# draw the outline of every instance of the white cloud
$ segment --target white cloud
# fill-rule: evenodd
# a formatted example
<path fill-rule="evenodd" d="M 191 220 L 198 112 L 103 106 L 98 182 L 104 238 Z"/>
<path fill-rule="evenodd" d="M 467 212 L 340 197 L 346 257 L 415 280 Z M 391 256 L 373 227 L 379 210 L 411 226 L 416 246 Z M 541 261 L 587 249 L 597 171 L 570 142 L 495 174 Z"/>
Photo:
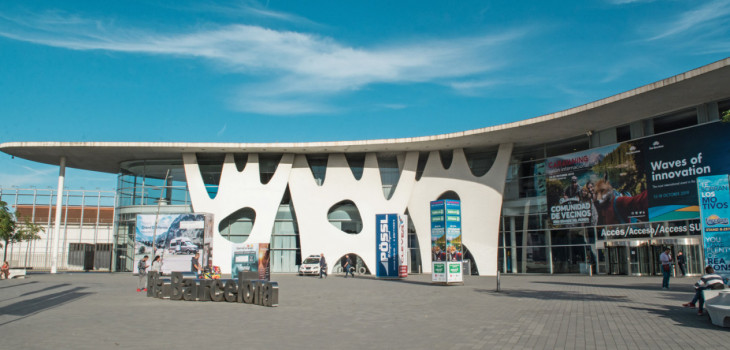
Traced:
<path fill-rule="evenodd" d="M 653 2 L 655 0 L 607 0 L 608 3 L 616 5 L 621 5 L 633 3 L 649 2 Z"/>
<path fill-rule="evenodd" d="M 708 30 L 716 30 L 716 28 L 725 28 L 727 25 L 727 20 L 730 15 L 730 0 L 716 0 L 708 2 L 699 2 L 701 5 L 691 10 L 685 12 L 681 14 L 676 18 L 662 25 L 658 33 L 646 39 L 650 41 L 662 39 L 683 34 L 694 33 L 704 34 Z M 689 38 L 691 40 L 697 38 Z"/>
<path fill-rule="evenodd" d="M 443 84 L 458 88 L 452 81 L 493 70 L 503 63 L 497 56 L 503 49 L 526 34 L 524 30 L 513 30 L 500 34 L 447 39 L 426 40 L 415 43 L 393 43 L 376 47 L 353 47 L 316 34 L 273 29 L 250 25 L 237 24 L 196 29 L 185 33 L 160 34 L 156 32 L 118 27 L 112 22 L 97 21 L 53 12 L 26 18 L 14 18 L 0 15 L 0 36 L 21 41 L 76 50 L 98 50 L 198 58 L 204 59 L 231 73 L 245 75 L 251 78 L 267 77 L 267 82 L 255 84 L 242 79 L 244 86 L 230 104 L 238 110 L 267 114 L 305 114 L 331 111 L 324 98 L 343 92 L 357 90 L 369 84 L 382 83 L 412 83 L 427 82 Z"/>
<path fill-rule="evenodd" d="M 223 127 L 218 131 L 216 135 L 219 136 L 223 135 L 227 128 L 227 123 L 224 123 Z"/>

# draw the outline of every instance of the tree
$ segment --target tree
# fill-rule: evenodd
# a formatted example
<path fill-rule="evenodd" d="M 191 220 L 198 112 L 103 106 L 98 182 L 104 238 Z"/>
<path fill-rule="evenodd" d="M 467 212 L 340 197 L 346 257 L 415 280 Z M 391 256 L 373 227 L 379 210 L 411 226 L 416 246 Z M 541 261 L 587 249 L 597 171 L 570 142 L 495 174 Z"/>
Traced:
<path fill-rule="evenodd" d="M 726 123 L 730 123 L 730 110 L 726 110 L 728 111 L 724 111 L 721 116 L 721 121 Z"/>
<path fill-rule="evenodd" d="M 27 218 L 23 218 L 23 223 L 19 225 L 18 222 L 21 218 L 17 217 L 15 213 L 10 212 L 6 202 L 0 201 L 0 238 L 4 243 L 3 261 L 5 261 L 7 257 L 7 251 L 8 245 L 12 243 L 38 239 L 40 238 L 39 232 L 44 231 L 42 227 L 32 222 Z"/>

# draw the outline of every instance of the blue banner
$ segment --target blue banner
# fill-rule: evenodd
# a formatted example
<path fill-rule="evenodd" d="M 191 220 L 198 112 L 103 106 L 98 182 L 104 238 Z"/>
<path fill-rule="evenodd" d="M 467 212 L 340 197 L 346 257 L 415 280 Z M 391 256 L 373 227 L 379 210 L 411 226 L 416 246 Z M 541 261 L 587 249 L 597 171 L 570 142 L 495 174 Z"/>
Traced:
<path fill-rule="evenodd" d="M 699 210 L 696 177 L 730 173 L 730 153 L 726 151 L 730 145 L 730 124 L 717 122 L 673 132 L 548 158 L 545 162 L 546 185 L 545 190 L 551 227 L 574 227 L 696 219 L 699 215 Z"/>
<path fill-rule="evenodd" d="M 430 203 L 431 231 L 432 261 L 446 261 L 446 241 L 445 220 L 446 210 L 444 205 L 444 201 L 434 201 Z"/>
<path fill-rule="evenodd" d="M 449 200 L 445 200 L 445 208 L 446 244 L 446 250 L 447 252 L 446 257 L 448 261 L 462 261 L 463 255 L 462 250 L 461 217 L 460 201 Z"/>
<path fill-rule="evenodd" d="M 388 277 L 397 278 L 399 274 L 398 247 L 398 214 L 378 214 L 376 217 L 376 246 L 377 262 L 376 277 Z"/>
<path fill-rule="evenodd" d="M 715 270 L 717 274 L 721 275 L 726 281 L 730 276 L 730 182 L 727 174 L 712 176 L 698 177 L 697 180 L 700 208 L 705 259 L 706 265 L 712 266 Z"/>

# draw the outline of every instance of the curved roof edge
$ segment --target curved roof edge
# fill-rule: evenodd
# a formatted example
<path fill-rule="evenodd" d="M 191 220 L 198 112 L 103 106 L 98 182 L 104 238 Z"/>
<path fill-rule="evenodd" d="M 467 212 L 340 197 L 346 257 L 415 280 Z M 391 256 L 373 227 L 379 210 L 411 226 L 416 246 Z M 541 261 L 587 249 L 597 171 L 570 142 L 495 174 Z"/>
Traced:
<path fill-rule="evenodd" d="M 730 98 L 730 57 L 690 71 L 599 100 L 565 110 L 516 122 L 453 133 L 407 138 L 295 143 L 196 143 L 174 142 L 10 142 L 0 144 L 0 151 L 17 157 L 48 164 L 58 165 L 61 156 L 66 156 L 68 167 L 112 173 L 118 172 L 120 161 L 140 159 L 169 159 L 185 152 L 208 153 L 228 152 L 317 153 L 424 151 L 443 149 L 497 145 L 501 143 L 539 144 L 582 135 L 589 131 L 627 124 L 633 121 L 695 106 L 703 103 Z"/>

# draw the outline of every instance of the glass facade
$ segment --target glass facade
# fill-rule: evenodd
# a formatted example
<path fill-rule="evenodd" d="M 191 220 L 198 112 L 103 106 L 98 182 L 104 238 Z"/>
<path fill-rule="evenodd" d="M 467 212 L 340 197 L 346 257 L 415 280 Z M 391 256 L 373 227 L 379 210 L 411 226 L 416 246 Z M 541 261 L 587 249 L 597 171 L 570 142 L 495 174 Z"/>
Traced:
<path fill-rule="evenodd" d="M 547 210 L 545 162 L 547 158 L 661 133 L 670 133 L 676 130 L 694 127 L 702 122 L 713 122 L 717 115 L 730 108 L 730 101 L 724 101 L 647 119 L 605 130 L 590 132 L 583 136 L 554 143 L 514 149 L 506 178 L 499 236 L 498 267 L 502 273 L 585 273 L 592 272 L 614 274 L 648 275 L 661 273 L 655 263 L 664 247 L 669 247 L 675 255 L 681 250 L 688 261 L 686 268 L 688 274 L 701 274 L 702 249 L 698 238 L 701 233 L 698 219 L 692 219 L 606 226 L 592 226 L 572 228 L 551 228 Z M 654 232 L 644 236 L 639 235 L 629 238 L 613 239 L 610 231 L 630 229 L 634 232 Z M 700 113 L 709 109 L 704 119 Z"/>

